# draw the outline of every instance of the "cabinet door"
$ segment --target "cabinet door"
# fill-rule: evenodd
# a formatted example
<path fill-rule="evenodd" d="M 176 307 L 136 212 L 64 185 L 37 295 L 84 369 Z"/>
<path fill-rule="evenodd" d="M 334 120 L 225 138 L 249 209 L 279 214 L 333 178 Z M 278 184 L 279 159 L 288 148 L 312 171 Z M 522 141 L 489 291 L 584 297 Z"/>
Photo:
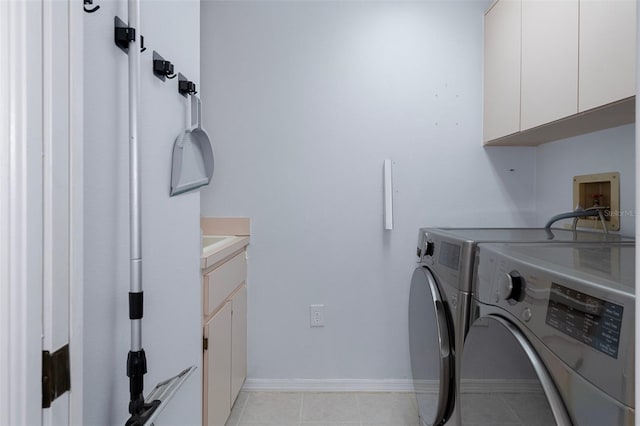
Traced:
<path fill-rule="evenodd" d="M 484 142 L 520 131 L 520 83 L 521 61 L 521 0 L 499 0 L 485 15 L 484 42 L 484 133 Z"/>
<path fill-rule="evenodd" d="M 231 301 L 232 305 L 231 352 L 231 403 L 233 404 L 246 378 L 247 361 L 247 302 L 246 285 L 243 285 L 235 294 Z"/>
<path fill-rule="evenodd" d="M 208 340 L 208 346 L 204 353 L 204 366 L 205 370 L 204 379 L 204 424 L 210 426 L 224 426 L 230 413 L 231 406 L 230 389 L 231 367 L 231 302 L 227 302 L 212 318 L 205 327 L 205 336 Z"/>
<path fill-rule="evenodd" d="M 522 31 L 521 130 L 526 130 L 578 113 L 578 0 L 549 1 L 531 0 L 522 0 Z"/>
<path fill-rule="evenodd" d="M 636 0 L 580 0 L 579 58 L 580 62 L 579 89 L 579 111 L 581 112 L 635 95 L 636 33 Z"/>

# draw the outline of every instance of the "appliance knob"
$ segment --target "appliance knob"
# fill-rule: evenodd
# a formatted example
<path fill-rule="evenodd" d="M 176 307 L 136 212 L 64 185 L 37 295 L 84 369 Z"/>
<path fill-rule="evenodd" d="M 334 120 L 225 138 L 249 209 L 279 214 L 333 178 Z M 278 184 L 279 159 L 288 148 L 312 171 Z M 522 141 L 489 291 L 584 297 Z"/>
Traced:
<path fill-rule="evenodd" d="M 511 271 L 511 272 L 504 274 L 499 284 L 499 288 L 498 293 L 499 297 L 503 300 L 511 300 L 518 301 L 522 300 L 523 293 L 524 287 L 524 280 L 517 271 Z"/>
<path fill-rule="evenodd" d="M 434 242 L 430 241 L 427 241 L 426 245 L 426 249 L 425 252 L 426 256 L 433 256 L 435 250 L 435 246 Z"/>

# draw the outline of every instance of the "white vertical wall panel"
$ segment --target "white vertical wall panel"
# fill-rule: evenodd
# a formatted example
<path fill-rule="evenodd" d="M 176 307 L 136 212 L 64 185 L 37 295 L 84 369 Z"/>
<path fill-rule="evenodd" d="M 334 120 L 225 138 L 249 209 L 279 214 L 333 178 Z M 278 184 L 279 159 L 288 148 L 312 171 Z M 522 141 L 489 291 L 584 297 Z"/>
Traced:
<path fill-rule="evenodd" d="M 392 161 L 388 159 L 384 161 L 384 188 L 383 192 L 384 202 L 384 230 L 393 230 L 393 192 L 392 169 Z"/>
<path fill-rule="evenodd" d="M 635 72 L 637 51 L 636 46 L 636 12 L 637 2 L 633 0 L 580 0 L 580 47 L 579 108 L 580 112 L 599 106 L 635 95 L 636 76 Z"/>
<path fill-rule="evenodd" d="M 522 68 L 521 91 L 521 130 L 525 130 L 569 116 L 577 113 L 578 91 L 578 0 L 567 0 L 558 2 L 527 0 L 522 2 Z"/>

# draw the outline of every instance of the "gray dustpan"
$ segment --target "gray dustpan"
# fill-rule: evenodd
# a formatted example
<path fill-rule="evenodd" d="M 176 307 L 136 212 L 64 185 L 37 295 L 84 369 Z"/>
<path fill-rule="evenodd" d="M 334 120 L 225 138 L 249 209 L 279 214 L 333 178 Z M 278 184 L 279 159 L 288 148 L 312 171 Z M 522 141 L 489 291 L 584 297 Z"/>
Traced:
<path fill-rule="evenodd" d="M 170 196 L 192 191 L 209 184 L 213 173 L 214 163 L 213 151 L 210 140 L 206 132 L 201 126 L 201 102 L 199 96 L 191 95 L 191 112 L 187 127 L 176 139 L 173 149 Z M 192 123 L 193 115 L 197 115 L 196 124 Z M 198 114 L 193 114 L 194 108 Z"/>

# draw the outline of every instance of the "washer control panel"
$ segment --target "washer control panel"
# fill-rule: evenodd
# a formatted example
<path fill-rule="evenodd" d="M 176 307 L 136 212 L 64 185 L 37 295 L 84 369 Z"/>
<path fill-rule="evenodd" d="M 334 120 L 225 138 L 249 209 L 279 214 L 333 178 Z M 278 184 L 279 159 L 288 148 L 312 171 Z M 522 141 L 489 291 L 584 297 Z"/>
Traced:
<path fill-rule="evenodd" d="M 553 282 L 551 286 L 545 322 L 565 334 L 590 346 L 595 349 L 617 359 L 624 306 L 607 301 Z"/>

